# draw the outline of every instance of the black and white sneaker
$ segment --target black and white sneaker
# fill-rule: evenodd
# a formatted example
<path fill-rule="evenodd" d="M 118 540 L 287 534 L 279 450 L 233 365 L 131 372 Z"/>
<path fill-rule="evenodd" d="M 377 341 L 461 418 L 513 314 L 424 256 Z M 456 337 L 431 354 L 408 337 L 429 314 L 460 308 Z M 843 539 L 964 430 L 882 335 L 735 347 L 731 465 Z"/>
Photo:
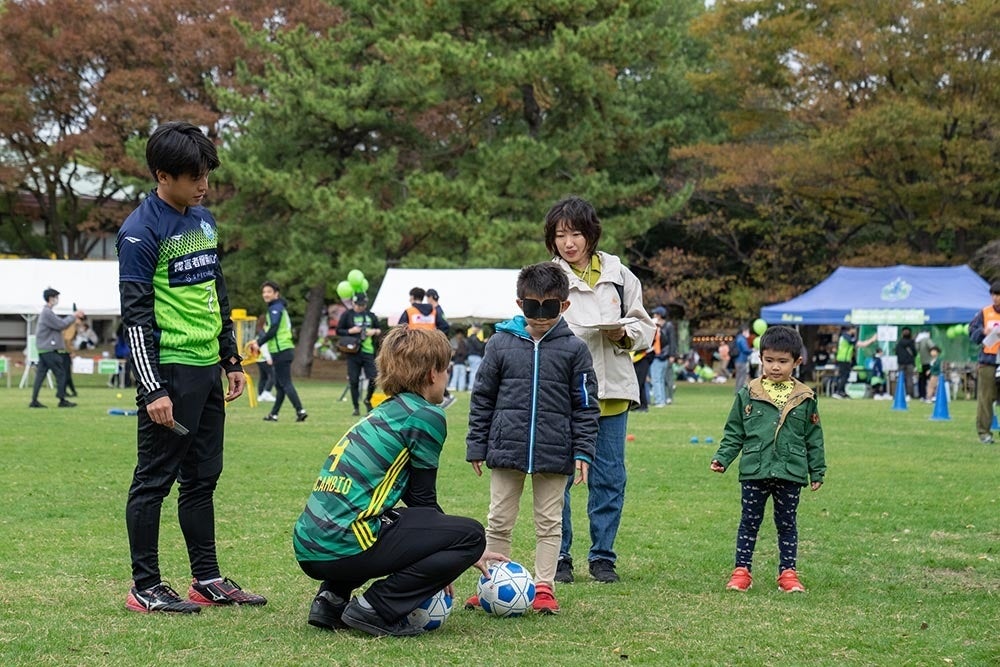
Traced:
<path fill-rule="evenodd" d="M 302 422 L 306 420 L 308 416 L 306 410 L 302 409 L 296 413 L 296 422 Z"/>
<path fill-rule="evenodd" d="M 269 414 L 264 417 L 263 419 L 264 421 L 273 422 L 277 422 L 278 420 L 278 415 L 269 413 Z"/>
<path fill-rule="evenodd" d="M 267 601 L 265 597 L 242 589 L 237 583 L 228 578 L 219 581 L 201 585 L 197 580 L 193 580 L 189 588 L 188 595 L 189 600 L 199 605 L 206 606 L 229 605 L 237 605 L 260 606 L 265 605 Z"/>
<path fill-rule="evenodd" d="M 352 598 L 346 607 L 342 615 L 342 621 L 350 627 L 374 636 L 394 636 L 399 637 L 420 635 L 425 632 L 424 628 L 409 624 L 407 617 L 402 617 L 393 622 L 387 622 L 373 609 L 364 609 L 356 598 Z"/>
<path fill-rule="evenodd" d="M 133 586 L 130 590 L 126 600 L 126 608 L 131 611 L 143 613 L 163 612 L 182 613 L 200 613 L 200 605 L 183 599 L 164 581 L 151 588 L 140 591 Z"/>

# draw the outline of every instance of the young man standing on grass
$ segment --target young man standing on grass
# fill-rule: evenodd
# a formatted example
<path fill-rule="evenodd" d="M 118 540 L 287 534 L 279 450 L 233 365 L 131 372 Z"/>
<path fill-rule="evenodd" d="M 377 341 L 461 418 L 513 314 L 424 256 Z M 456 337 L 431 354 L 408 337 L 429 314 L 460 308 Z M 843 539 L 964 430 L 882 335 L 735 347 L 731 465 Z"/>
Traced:
<path fill-rule="evenodd" d="M 132 563 L 133 585 L 125 600 L 127 609 L 143 613 L 158 612 L 197 613 L 202 605 L 265 605 L 266 598 L 242 590 L 235 582 L 221 576 L 216 554 L 213 495 L 223 467 L 224 403 L 240 397 L 246 385 L 232 325 L 227 290 L 219 262 L 217 226 L 211 214 L 200 205 L 208 190 L 208 174 L 220 164 L 214 144 L 197 127 L 185 122 L 169 122 L 158 127 L 149 138 L 145 157 L 157 186 L 123 224 L 117 236 L 122 322 L 135 363 L 138 413 L 137 461 L 126 504 L 126 520 Z M 161 507 L 175 480 L 179 482 L 178 517 L 187 548 L 193 579 L 185 601 L 160 577 L 158 546 Z M 220 370 L 227 375 L 228 391 L 223 393 Z"/>

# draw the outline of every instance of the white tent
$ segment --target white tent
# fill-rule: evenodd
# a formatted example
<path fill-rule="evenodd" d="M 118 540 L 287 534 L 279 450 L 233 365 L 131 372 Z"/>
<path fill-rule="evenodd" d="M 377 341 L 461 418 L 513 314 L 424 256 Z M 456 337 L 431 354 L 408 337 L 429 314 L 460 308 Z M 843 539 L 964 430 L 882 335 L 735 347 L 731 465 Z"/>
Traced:
<path fill-rule="evenodd" d="M 120 302 L 118 284 L 118 263 L 114 261 L 90 261 L 23 259 L 0 259 L 0 284 L 3 288 L 0 292 L 0 315 L 37 315 L 45 304 L 42 294 L 49 286 L 60 292 L 60 301 L 55 310 L 58 314 L 69 314 L 74 303 L 89 316 L 104 318 L 120 316 Z"/>
<path fill-rule="evenodd" d="M 518 269 L 388 269 L 371 309 L 377 317 L 386 318 L 390 324 L 396 324 L 400 316 L 409 305 L 409 291 L 414 287 L 436 290 L 440 296 L 440 305 L 448 321 L 495 321 L 506 320 L 519 312 L 515 303 Z"/>

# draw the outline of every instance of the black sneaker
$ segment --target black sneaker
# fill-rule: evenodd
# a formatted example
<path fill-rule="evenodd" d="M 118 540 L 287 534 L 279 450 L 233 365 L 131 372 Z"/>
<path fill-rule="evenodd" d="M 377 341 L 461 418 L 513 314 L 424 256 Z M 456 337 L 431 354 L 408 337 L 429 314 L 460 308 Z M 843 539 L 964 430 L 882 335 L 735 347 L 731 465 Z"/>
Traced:
<path fill-rule="evenodd" d="M 227 578 L 220 581 L 201 585 L 197 580 L 193 580 L 188 592 L 188 597 L 191 602 L 205 606 L 228 605 L 238 605 L 261 606 L 266 604 L 267 600 L 262 596 L 245 591 L 235 582 Z"/>
<path fill-rule="evenodd" d="M 440 406 L 442 409 L 446 409 L 450 406 L 456 401 L 456 396 L 449 394 L 444 396 L 444 398 Z"/>
<path fill-rule="evenodd" d="M 29 403 L 29 408 L 44 408 L 48 407 L 35 400 L 34 400 Z"/>
<path fill-rule="evenodd" d="M 308 416 L 306 410 L 302 409 L 296 413 L 296 422 L 304 422 Z"/>
<path fill-rule="evenodd" d="M 312 603 L 308 617 L 308 623 L 315 627 L 331 630 L 344 629 L 350 627 L 341 619 L 347 604 L 344 600 L 331 591 L 322 591 L 317 594 Z"/>
<path fill-rule="evenodd" d="M 264 421 L 273 422 L 277 422 L 278 420 L 278 415 L 269 413 L 269 414 L 264 417 L 263 419 Z"/>
<path fill-rule="evenodd" d="M 75 402 L 70 401 L 63 399 L 58 403 L 58 407 L 63 408 L 70 408 L 78 406 Z"/>
<path fill-rule="evenodd" d="M 147 590 L 139 591 L 133 585 L 126 599 L 126 608 L 131 611 L 143 613 L 163 612 L 184 613 L 200 613 L 199 605 L 181 598 L 167 583 L 161 583 Z"/>
<path fill-rule="evenodd" d="M 561 583 L 573 583 L 574 579 L 572 559 L 568 558 L 560 558 L 557 563 L 556 573 L 554 577 L 554 581 Z"/>
<path fill-rule="evenodd" d="M 615 565 L 612 561 L 605 559 L 597 559 L 589 562 L 589 570 L 592 578 L 601 583 L 617 583 L 621 580 L 615 570 Z"/>
<path fill-rule="evenodd" d="M 372 404 L 370 400 L 365 400 L 364 403 L 366 411 L 366 415 L 367 414 L 371 412 L 373 408 Z"/>
<path fill-rule="evenodd" d="M 352 416 L 360 416 L 359 408 L 355 407 L 352 413 Z"/>
<path fill-rule="evenodd" d="M 391 623 L 385 622 L 374 609 L 366 609 L 361 606 L 355 597 L 346 606 L 342 616 L 342 621 L 350 627 L 374 636 L 394 636 L 398 637 L 419 635 L 425 632 L 424 628 L 410 625 L 406 617 L 404 616 Z"/>

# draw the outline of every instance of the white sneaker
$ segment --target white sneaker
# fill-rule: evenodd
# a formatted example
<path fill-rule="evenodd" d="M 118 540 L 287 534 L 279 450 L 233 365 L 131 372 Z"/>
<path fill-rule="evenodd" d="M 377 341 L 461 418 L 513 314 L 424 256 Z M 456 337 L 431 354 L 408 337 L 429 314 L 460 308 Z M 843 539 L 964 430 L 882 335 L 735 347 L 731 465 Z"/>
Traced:
<path fill-rule="evenodd" d="M 276 398 L 268 391 L 264 391 L 258 395 L 258 402 L 275 402 Z"/>

